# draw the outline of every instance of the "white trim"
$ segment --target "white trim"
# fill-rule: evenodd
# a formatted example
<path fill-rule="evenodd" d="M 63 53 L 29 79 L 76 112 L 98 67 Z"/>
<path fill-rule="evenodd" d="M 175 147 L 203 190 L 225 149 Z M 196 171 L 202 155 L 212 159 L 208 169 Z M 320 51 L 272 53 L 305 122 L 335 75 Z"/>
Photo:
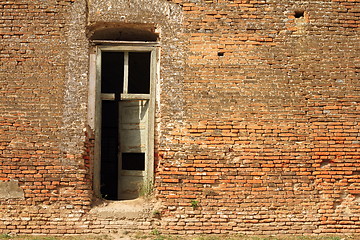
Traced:
<path fill-rule="evenodd" d="M 95 111 L 96 91 L 96 56 L 96 48 L 91 48 L 90 50 L 89 63 L 89 79 L 88 88 L 89 88 L 88 95 L 88 125 L 89 125 L 91 129 L 95 129 Z"/>
<path fill-rule="evenodd" d="M 123 46 L 122 46 L 102 45 L 97 47 L 102 51 L 117 52 L 150 52 L 156 47 L 154 46 L 140 46 L 135 45 Z"/>
<path fill-rule="evenodd" d="M 101 93 L 101 100 L 113 100 L 111 101 L 115 100 L 116 96 L 115 98 L 115 93 Z"/>
<path fill-rule="evenodd" d="M 124 52 L 124 66 L 123 83 L 123 93 L 127 94 L 128 92 L 128 84 L 129 68 L 129 52 Z"/>
<path fill-rule="evenodd" d="M 94 190 L 95 196 L 101 198 L 101 193 L 100 189 L 101 183 L 101 110 L 101 56 L 101 52 L 99 48 L 96 48 L 96 73 L 95 96 L 95 126 L 94 130 L 95 134 L 94 158 L 94 176 L 93 174 L 94 179 L 93 184 L 94 182 Z"/>
<path fill-rule="evenodd" d="M 122 95 L 121 93 L 121 98 L 119 99 L 124 100 L 130 100 L 134 99 L 141 100 L 146 100 L 151 98 L 151 94 L 127 94 L 123 93 Z"/>

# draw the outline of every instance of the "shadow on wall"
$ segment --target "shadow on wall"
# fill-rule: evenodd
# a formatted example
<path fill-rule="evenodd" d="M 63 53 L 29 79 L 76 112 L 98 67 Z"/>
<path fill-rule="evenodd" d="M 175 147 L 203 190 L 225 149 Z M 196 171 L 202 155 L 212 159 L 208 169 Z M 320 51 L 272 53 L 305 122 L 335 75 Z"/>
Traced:
<path fill-rule="evenodd" d="M 127 25 L 126 26 L 122 25 L 106 23 L 98 24 L 89 27 L 88 32 L 88 36 L 90 40 L 96 40 L 119 41 L 157 41 L 159 36 L 155 31 L 155 27 L 151 25 L 143 25 L 139 26 L 135 24 Z"/>

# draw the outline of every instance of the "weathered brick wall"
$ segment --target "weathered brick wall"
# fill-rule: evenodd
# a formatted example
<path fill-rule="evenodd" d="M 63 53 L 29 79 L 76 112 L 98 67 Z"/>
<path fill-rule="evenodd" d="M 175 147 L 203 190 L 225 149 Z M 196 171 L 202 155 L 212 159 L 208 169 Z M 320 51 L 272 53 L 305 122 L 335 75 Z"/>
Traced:
<path fill-rule="evenodd" d="M 20 187 L 10 190 L 15 198 L 0 196 L 0 232 L 31 233 L 83 233 L 156 228 L 169 233 L 215 233 L 240 232 L 252 234 L 300 233 L 360 233 L 359 94 L 359 36 L 360 16 L 359 1 L 283 1 L 273 0 L 181 1 L 146 0 L 132 1 L 39 1 L 0 1 L 0 180 Z M 101 216 L 91 211 L 93 153 L 93 130 L 87 124 L 89 43 L 86 34 L 90 28 L 108 24 L 145 24 L 155 26 L 160 32 L 161 53 L 160 66 L 160 80 L 157 84 L 155 196 L 161 201 L 160 216 L 154 217 L 149 206 L 139 217 L 124 220 L 116 215 Z M 305 17 L 295 18 L 295 12 L 303 12 Z"/>
<path fill-rule="evenodd" d="M 164 211 L 167 222 L 164 226 L 172 232 L 193 233 L 205 232 L 212 233 L 238 232 L 266 234 L 289 233 L 359 232 L 360 191 L 359 160 L 359 57 L 359 1 L 182 1 L 188 54 L 184 83 L 184 108 L 183 121 L 168 133 L 174 142 L 160 150 L 161 159 L 157 174 L 159 196 L 167 207 Z M 295 12 L 305 11 L 303 18 L 295 18 Z M 195 210 L 191 205 L 191 200 L 198 205 Z"/>
<path fill-rule="evenodd" d="M 31 1 L 16 0 L 12 1 L 0 1 L 0 180 L 6 182 L 17 181 L 25 196 L 16 198 L 0 196 L 0 232 L 43 233 L 74 232 L 75 226 L 86 208 L 90 208 L 91 190 L 89 171 L 83 160 L 85 135 L 84 129 L 86 120 L 88 42 L 85 35 L 85 4 L 81 1 Z"/>

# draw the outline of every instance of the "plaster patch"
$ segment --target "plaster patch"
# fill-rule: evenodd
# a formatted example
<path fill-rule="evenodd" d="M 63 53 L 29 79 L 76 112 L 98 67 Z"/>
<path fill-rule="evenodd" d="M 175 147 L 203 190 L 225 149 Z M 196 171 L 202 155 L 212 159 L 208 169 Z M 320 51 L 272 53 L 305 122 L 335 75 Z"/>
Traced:
<path fill-rule="evenodd" d="M 24 199 L 24 194 L 23 189 L 20 188 L 17 180 L 10 180 L 10 181 L 3 182 L 5 181 L 0 181 L 0 199 L 8 199 L 19 198 Z"/>

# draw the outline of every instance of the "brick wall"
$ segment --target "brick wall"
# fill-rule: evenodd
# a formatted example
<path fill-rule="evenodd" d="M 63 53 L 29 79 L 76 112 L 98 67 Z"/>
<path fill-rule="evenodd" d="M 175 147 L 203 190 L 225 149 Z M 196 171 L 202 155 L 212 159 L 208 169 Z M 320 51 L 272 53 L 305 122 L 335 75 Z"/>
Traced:
<path fill-rule="evenodd" d="M 218 233 L 237 232 L 262 234 L 359 232 L 359 124 L 357 120 L 359 115 L 359 62 L 356 56 L 359 50 L 359 2 L 341 1 L 271 1 L 204 1 L 200 2 L 183 2 L 185 34 L 188 40 L 188 53 L 184 84 L 184 105 L 183 122 L 167 133 L 173 136 L 173 145 L 160 150 L 161 159 L 157 173 L 159 196 L 167 207 L 163 212 L 168 221 L 165 225 L 170 232 L 195 233 Z M 300 18 L 294 17 L 296 12 L 305 14 Z"/>
<path fill-rule="evenodd" d="M 0 232 L 31 233 L 92 233 L 139 229 L 144 230 L 159 229 L 164 232 L 188 234 L 195 233 L 245 233 L 249 234 L 324 233 L 359 233 L 360 229 L 359 90 L 359 51 L 360 2 L 355 0 L 293 1 L 238 0 L 188 1 L 114 1 L 32 1 L 0 1 L 0 181 L 17 183 L 25 197 L 9 198 L 0 197 Z M 156 113 L 156 145 L 155 196 L 160 202 L 160 218 L 153 216 L 151 206 L 139 217 L 124 220 L 116 216 L 106 216 L 94 214 L 92 184 L 94 131 L 87 124 L 89 50 L 88 29 L 102 23 L 121 24 L 151 24 L 160 30 L 161 54 Z"/>
<path fill-rule="evenodd" d="M 81 32 L 85 32 L 84 21 L 83 3 L 71 1 L 0 1 L 0 131 L 0 179 L 5 182 L 16 180 L 23 191 L 25 198 L 0 198 L 0 232 L 29 233 L 59 233 L 67 225 L 67 232 L 74 232 L 74 226 L 86 208 L 90 207 L 91 193 L 89 171 L 83 160 L 85 135 L 83 131 L 86 119 L 87 69 L 87 60 L 88 42 L 84 36 L 83 42 L 75 37 Z M 75 56 L 77 51 L 81 51 L 83 56 Z M 64 219 L 69 219 L 66 224 Z M 83 66 L 77 66 L 82 62 Z"/>

